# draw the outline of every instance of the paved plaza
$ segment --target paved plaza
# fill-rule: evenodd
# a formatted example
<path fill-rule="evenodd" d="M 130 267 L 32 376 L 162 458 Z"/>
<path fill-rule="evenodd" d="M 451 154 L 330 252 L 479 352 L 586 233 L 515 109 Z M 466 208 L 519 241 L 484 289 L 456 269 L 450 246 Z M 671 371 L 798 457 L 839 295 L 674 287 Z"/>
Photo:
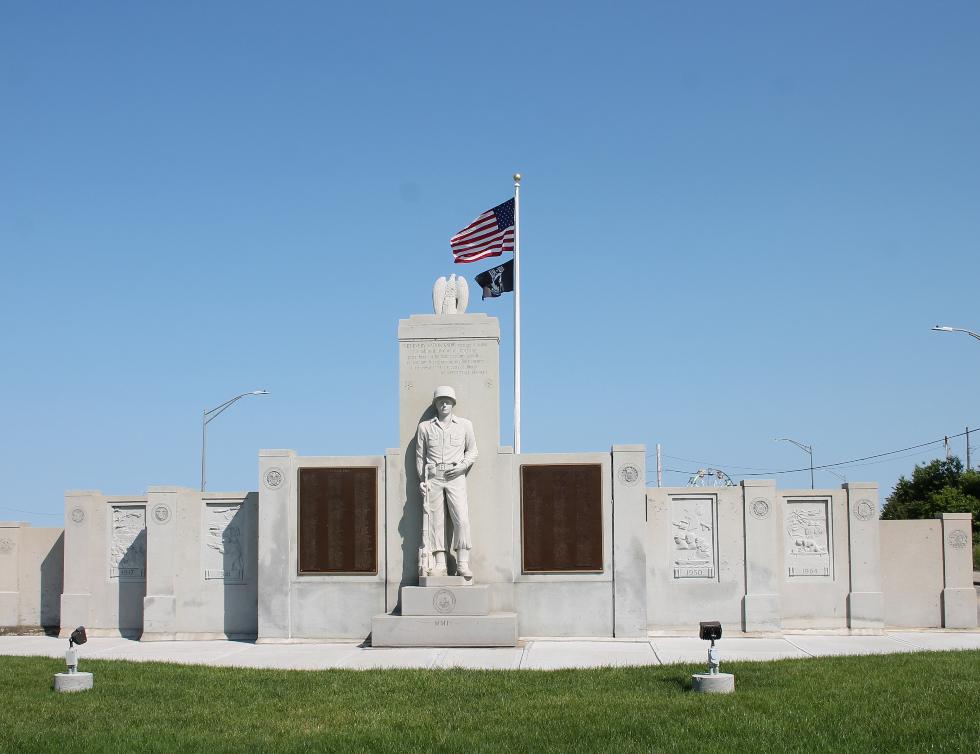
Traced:
<path fill-rule="evenodd" d="M 652 637 L 647 640 L 577 640 L 537 639 L 524 641 L 516 648 L 374 648 L 352 643 L 308 643 L 264 644 L 224 641 L 184 641 L 142 642 L 120 638 L 92 638 L 79 650 L 81 666 L 89 659 L 108 659 L 168 662 L 216 666 L 313 670 L 331 669 L 446 668 L 550 670 L 564 668 L 659 665 L 706 662 L 706 643 L 694 637 Z M 885 654 L 922 651 L 980 649 L 980 631 L 896 631 L 874 636 L 818 634 L 789 634 L 776 638 L 725 637 L 718 645 L 722 651 L 722 663 L 842 655 Z M 0 655 L 63 657 L 68 641 L 47 636 L 0 636 Z"/>

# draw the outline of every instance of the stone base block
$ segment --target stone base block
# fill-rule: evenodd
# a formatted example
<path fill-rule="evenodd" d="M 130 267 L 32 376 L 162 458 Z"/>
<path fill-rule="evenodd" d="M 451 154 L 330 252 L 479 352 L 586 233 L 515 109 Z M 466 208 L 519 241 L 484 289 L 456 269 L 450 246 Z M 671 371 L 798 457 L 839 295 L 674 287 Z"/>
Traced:
<path fill-rule="evenodd" d="M 516 613 L 494 613 L 480 616 L 448 615 L 441 616 L 381 615 L 372 619 L 372 647 L 513 647 L 517 645 L 518 630 Z"/>
<path fill-rule="evenodd" d="M 487 615 L 489 611 L 489 587 L 483 586 L 449 587 L 403 587 L 401 603 L 403 616 L 437 615 Z"/>
<path fill-rule="evenodd" d="M 18 616 L 19 592 L 4 591 L 0 593 L 0 626 L 5 626 L 12 627 L 18 625 Z M 16 577 L 16 559 L 13 566 L 15 579 Z"/>
<path fill-rule="evenodd" d="M 157 634 L 173 633 L 177 622 L 177 614 L 176 597 L 169 595 L 149 595 L 144 598 L 143 623 L 144 633 Z"/>
<path fill-rule="evenodd" d="M 55 691 L 64 693 L 69 692 L 82 691 L 92 689 L 94 683 L 93 674 L 88 672 L 81 672 L 71 673 L 63 672 L 55 674 L 54 679 L 54 687 Z"/>
<path fill-rule="evenodd" d="M 733 693 L 735 689 L 735 680 L 733 674 L 725 673 L 710 674 L 705 673 L 692 675 L 692 690 L 696 693 L 711 693 L 722 694 Z"/>
<path fill-rule="evenodd" d="M 848 626 L 853 629 L 882 629 L 884 625 L 884 601 L 882 592 L 850 592 L 847 600 L 848 618 Z"/>
<path fill-rule="evenodd" d="M 743 599 L 743 616 L 746 632 L 773 632 L 782 630 L 781 611 L 781 602 L 778 594 L 747 594 Z"/>
<path fill-rule="evenodd" d="M 473 578 L 468 580 L 461 576 L 423 576 L 419 578 L 419 586 L 424 587 L 448 587 L 453 586 L 458 587 L 474 585 Z"/>
<path fill-rule="evenodd" d="M 974 628 L 978 626 L 977 615 L 977 594 L 975 588 L 945 588 L 942 593 L 943 628 Z"/>

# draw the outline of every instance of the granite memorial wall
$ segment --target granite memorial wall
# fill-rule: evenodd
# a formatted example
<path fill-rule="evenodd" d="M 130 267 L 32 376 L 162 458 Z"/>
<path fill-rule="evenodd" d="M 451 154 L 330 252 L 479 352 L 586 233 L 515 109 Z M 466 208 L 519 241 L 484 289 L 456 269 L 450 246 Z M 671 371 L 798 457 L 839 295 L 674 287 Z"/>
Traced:
<path fill-rule="evenodd" d="M 398 444 L 381 455 L 344 457 L 302 456 L 291 450 L 261 450 L 257 493 L 206 493 L 179 487 L 150 487 L 146 495 L 108 497 L 94 490 L 65 493 L 65 532 L 0 524 L 0 628 L 60 624 L 63 633 L 83 624 L 94 635 L 139 635 L 145 640 L 255 637 L 259 641 L 362 640 L 370 635 L 376 645 L 512 645 L 519 636 L 643 637 L 656 632 L 692 633 L 700 620 L 719 620 L 731 631 L 766 632 L 823 629 L 878 632 L 888 625 L 968 627 L 976 624 L 968 514 L 948 514 L 938 521 L 879 522 L 877 486 L 854 483 L 828 490 L 777 490 L 773 481 L 747 480 L 738 487 L 646 488 L 646 447 L 619 444 L 604 452 L 519 454 L 500 444 L 499 322 L 483 314 L 414 315 L 398 323 L 399 393 Z M 463 506 L 437 518 L 446 538 L 431 518 L 440 505 Z"/>

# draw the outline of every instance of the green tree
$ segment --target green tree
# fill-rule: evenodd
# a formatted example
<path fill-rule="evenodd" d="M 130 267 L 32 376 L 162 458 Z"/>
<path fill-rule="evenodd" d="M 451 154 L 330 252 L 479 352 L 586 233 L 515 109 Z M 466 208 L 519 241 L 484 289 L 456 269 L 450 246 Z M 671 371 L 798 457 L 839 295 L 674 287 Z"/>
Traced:
<path fill-rule="evenodd" d="M 893 491 L 887 498 L 881 514 L 881 519 L 919 519 L 934 518 L 945 512 L 967 512 L 972 514 L 975 568 L 980 560 L 980 472 L 970 470 L 964 471 L 962 462 L 956 456 L 948 459 L 936 459 L 925 465 L 916 465 L 910 480 L 903 476 L 898 480 Z"/>

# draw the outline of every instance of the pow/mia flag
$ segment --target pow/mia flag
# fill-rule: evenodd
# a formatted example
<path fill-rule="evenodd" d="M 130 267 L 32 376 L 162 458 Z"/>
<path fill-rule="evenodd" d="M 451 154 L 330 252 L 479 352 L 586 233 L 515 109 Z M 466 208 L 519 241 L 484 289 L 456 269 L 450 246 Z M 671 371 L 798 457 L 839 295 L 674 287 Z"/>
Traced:
<path fill-rule="evenodd" d="M 477 285 L 481 287 L 483 292 L 482 299 L 489 297 L 498 297 L 505 292 L 514 292 L 514 280 L 513 259 L 476 275 L 474 279 Z"/>

